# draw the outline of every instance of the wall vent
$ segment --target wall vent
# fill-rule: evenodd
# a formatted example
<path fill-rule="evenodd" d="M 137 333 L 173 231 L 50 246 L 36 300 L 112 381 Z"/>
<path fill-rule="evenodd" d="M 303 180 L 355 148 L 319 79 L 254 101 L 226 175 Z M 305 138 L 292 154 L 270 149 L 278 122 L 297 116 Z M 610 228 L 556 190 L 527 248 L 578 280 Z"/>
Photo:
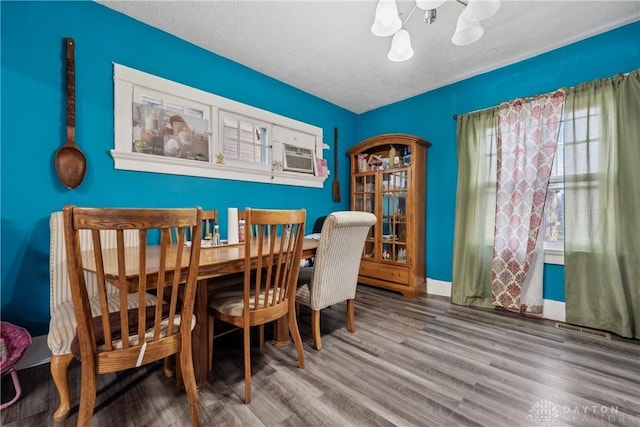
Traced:
<path fill-rule="evenodd" d="M 594 337 L 606 339 L 611 339 L 610 333 L 592 329 L 557 322 L 554 326 L 557 328 L 579 333 Z"/>

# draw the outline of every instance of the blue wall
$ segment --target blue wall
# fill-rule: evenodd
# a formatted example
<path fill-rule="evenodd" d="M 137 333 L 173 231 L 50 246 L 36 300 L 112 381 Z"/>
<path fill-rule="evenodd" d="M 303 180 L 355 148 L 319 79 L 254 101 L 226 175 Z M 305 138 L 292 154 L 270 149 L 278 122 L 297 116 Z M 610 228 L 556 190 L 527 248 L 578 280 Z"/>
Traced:
<path fill-rule="evenodd" d="M 330 180 L 323 190 L 116 170 L 108 152 L 113 146 L 113 98 L 112 61 L 321 127 L 329 144 L 334 126 L 340 127 L 342 152 L 363 138 L 386 132 L 404 132 L 418 135 L 434 143 L 429 150 L 427 194 L 427 269 L 429 278 L 450 281 L 457 169 L 454 115 L 483 108 L 520 96 L 527 96 L 640 67 L 640 22 L 609 33 L 358 116 L 354 114 L 92 2 L 1 2 L 1 11 L 1 254 L 1 318 L 24 325 L 34 334 L 46 334 L 49 315 L 49 237 L 48 220 L 50 212 L 61 209 L 64 204 L 149 207 L 197 205 L 226 212 L 226 207 L 306 207 L 310 231 L 315 218 L 333 210 L 348 209 L 348 164 L 346 156 L 340 156 L 342 203 L 332 202 Z M 65 141 L 64 38 L 74 37 L 76 44 L 77 122 L 76 139 L 88 158 L 87 176 L 78 189 L 68 191 L 57 181 L 53 155 Z M 546 266 L 544 298 L 564 301 L 563 267 Z M 329 167 L 333 170 L 333 156 L 328 152 Z"/>
<path fill-rule="evenodd" d="M 456 122 L 451 118 L 455 114 L 464 113 L 497 105 L 514 98 L 549 92 L 562 87 L 570 87 L 582 82 L 630 71 L 640 67 L 640 21 L 617 29 L 518 63 L 459 82 L 361 115 L 358 120 L 358 137 L 361 139 L 381 133 L 394 132 L 412 133 L 432 142 L 428 155 L 427 208 L 427 277 L 451 282 L 452 272 L 452 254 L 457 177 Z M 544 298 L 564 301 L 564 270 L 562 266 L 546 265 L 544 273 Z"/>
<path fill-rule="evenodd" d="M 332 202 L 331 176 L 323 189 L 319 189 L 116 170 L 109 151 L 114 145 L 112 61 L 323 128 L 326 142 L 331 143 L 334 125 L 339 127 L 343 150 L 355 143 L 357 115 L 136 21 L 94 2 L 1 2 L 1 6 L 1 268 L 1 288 L 2 318 L 25 326 L 34 334 L 47 333 L 49 317 L 49 214 L 65 205 L 160 207 L 193 206 L 220 210 L 223 217 L 228 207 L 306 207 L 308 215 L 308 232 L 317 217 L 334 210 L 348 209 L 348 158 L 340 156 L 342 203 Z M 76 140 L 88 159 L 87 176 L 76 190 L 68 190 L 59 183 L 54 167 L 54 155 L 65 140 L 65 83 L 64 40 L 72 36 L 76 43 L 77 126 Z M 333 152 L 325 152 L 333 171 Z"/>

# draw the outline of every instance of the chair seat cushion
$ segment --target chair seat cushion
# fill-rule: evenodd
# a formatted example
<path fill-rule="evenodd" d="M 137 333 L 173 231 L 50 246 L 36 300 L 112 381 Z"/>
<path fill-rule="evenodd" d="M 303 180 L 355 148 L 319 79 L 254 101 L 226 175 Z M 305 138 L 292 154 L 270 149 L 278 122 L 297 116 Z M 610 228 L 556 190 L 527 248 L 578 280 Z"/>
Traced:
<path fill-rule="evenodd" d="M 314 271 L 314 267 L 304 267 L 299 270 L 298 282 L 297 283 L 299 288 L 302 285 L 307 285 L 308 288 L 311 289 L 313 285 Z"/>
<path fill-rule="evenodd" d="M 314 267 L 308 267 L 306 268 L 300 268 L 298 279 L 298 285 L 296 293 L 296 302 L 297 302 L 306 306 L 311 306 L 311 292 L 313 284 L 314 271 Z"/>
<path fill-rule="evenodd" d="M 230 316 L 239 317 L 243 315 L 244 301 L 244 294 L 242 289 L 238 291 L 233 291 L 221 292 L 210 299 L 209 307 L 214 310 L 228 315 Z M 265 293 L 261 292 L 258 303 L 258 307 L 264 307 Z M 255 302 L 254 293 L 252 293 L 250 299 L 250 310 L 255 310 Z M 273 297 L 274 292 L 270 289 L 269 294 L 269 298 Z"/>
<path fill-rule="evenodd" d="M 296 295 L 296 302 L 306 306 L 310 306 L 311 304 L 311 292 L 308 284 L 306 283 L 297 288 Z"/>
<path fill-rule="evenodd" d="M 122 332 L 120 322 L 120 312 L 112 312 L 109 316 L 109 323 L 112 336 L 113 347 L 116 349 L 122 348 Z M 138 337 L 137 333 L 138 327 L 138 308 L 128 309 L 128 323 L 130 336 L 129 345 L 132 346 L 138 345 Z M 104 332 L 102 324 L 102 316 L 97 316 L 93 318 L 93 325 L 96 342 L 98 349 L 102 350 L 106 350 Z M 146 341 L 152 341 L 154 334 L 153 328 L 155 316 L 155 306 L 147 306 L 145 316 L 145 337 Z M 76 359 L 81 360 L 78 334 L 76 334 L 71 345 L 71 350 Z M 166 337 L 169 323 L 169 319 L 161 320 L 160 337 Z M 174 317 L 174 331 L 180 327 L 181 316 L 179 314 Z M 168 316 L 169 308 L 169 304 L 163 304 L 162 309 L 162 317 Z"/>
<path fill-rule="evenodd" d="M 66 302 L 57 306 L 56 310 L 52 311 L 47 340 L 48 345 L 53 355 L 63 355 L 71 353 L 71 344 L 76 333 L 76 322 L 72 302 Z M 107 301 L 110 312 L 115 312 L 120 310 L 119 298 L 118 294 L 108 295 Z M 89 299 L 93 316 L 98 316 L 100 312 L 99 296 L 94 296 Z M 128 296 L 127 304 L 129 309 L 138 307 L 138 296 L 133 294 Z M 156 304 L 156 297 L 148 293 L 145 297 L 147 306 Z"/>

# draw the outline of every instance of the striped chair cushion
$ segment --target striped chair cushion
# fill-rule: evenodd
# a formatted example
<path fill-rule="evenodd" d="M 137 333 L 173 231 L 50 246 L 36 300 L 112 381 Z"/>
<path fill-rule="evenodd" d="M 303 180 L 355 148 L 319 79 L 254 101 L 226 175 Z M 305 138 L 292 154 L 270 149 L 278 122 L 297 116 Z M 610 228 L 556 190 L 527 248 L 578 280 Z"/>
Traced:
<path fill-rule="evenodd" d="M 109 319 L 112 336 L 112 344 L 114 349 L 123 349 L 120 320 L 120 316 L 114 313 Z M 150 342 L 154 341 L 155 332 L 153 327 L 155 315 L 155 307 L 147 306 L 146 312 L 145 335 L 145 342 Z M 98 350 L 105 351 L 106 349 L 104 333 L 101 316 L 93 317 L 93 322 L 94 332 Z M 129 332 L 137 331 L 138 324 L 137 309 L 129 309 L 128 317 L 129 321 Z M 77 333 L 73 339 L 71 346 L 71 351 L 77 360 L 81 361 L 79 341 Z M 159 338 L 161 339 L 168 336 L 169 319 L 168 318 L 161 321 L 160 325 Z M 174 333 L 180 330 L 181 319 L 181 315 L 177 314 L 173 319 L 173 329 Z M 129 337 L 129 346 L 132 347 L 139 345 L 139 338 L 138 334 L 131 334 Z M 162 316 L 168 316 L 169 308 L 169 304 L 163 304 Z M 191 330 L 195 327 L 196 321 L 195 315 L 192 315 Z"/>
<path fill-rule="evenodd" d="M 311 306 L 311 291 L 313 282 L 314 272 L 314 267 L 306 267 L 304 268 L 300 268 L 298 283 L 299 285 L 296 292 L 296 301 L 306 306 Z"/>
<path fill-rule="evenodd" d="M 69 282 L 65 244 L 63 216 L 61 211 L 51 213 L 49 224 L 50 228 L 50 307 L 51 317 L 48 336 L 48 345 L 53 355 L 69 354 L 71 350 L 71 342 L 75 334 L 76 326 L 71 299 L 71 291 Z M 85 273 L 85 279 L 94 316 L 99 314 L 99 302 L 95 274 Z M 125 235 L 125 247 L 136 246 L 140 243 L 138 234 L 134 231 L 126 230 Z M 119 302 L 115 287 L 107 287 L 113 294 L 108 299 L 109 311 L 119 311 Z M 104 247 L 116 247 L 115 232 L 101 232 L 101 236 Z M 80 235 L 80 244 L 83 249 L 90 249 L 92 244 L 89 230 L 81 230 Z M 137 307 L 137 296 L 129 296 L 128 309 Z M 149 294 L 146 298 L 147 305 L 155 305 L 155 297 Z"/>
<path fill-rule="evenodd" d="M 71 353 L 71 344 L 76 332 L 76 322 L 73 310 L 73 306 L 71 302 L 67 302 L 59 305 L 52 313 L 49 328 L 49 333 L 47 339 L 48 345 L 53 355 L 62 355 Z M 110 312 L 120 311 L 119 296 L 115 294 L 108 296 L 108 306 Z M 91 310 L 94 317 L 100 315 L 99 298 L 96 296 L 90 298 Z M 127 304 L 129 309 L 138 307 L 138 296 L 134 294 L 128 296 Z M 146 305 L 156 305 L 156 299 L 154 295 L 146 294 Z"/>

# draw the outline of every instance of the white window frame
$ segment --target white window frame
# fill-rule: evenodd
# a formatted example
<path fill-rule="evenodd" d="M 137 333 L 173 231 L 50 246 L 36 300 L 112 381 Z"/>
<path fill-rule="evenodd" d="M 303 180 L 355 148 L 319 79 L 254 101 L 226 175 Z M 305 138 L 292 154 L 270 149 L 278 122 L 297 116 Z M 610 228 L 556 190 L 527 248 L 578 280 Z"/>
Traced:
<path fill-rule="evenodd" d="M 313 139 L 314 148 L 316 158 L 323 159 L 323 149 L 328 149 L 329 145 L 323 144 L 322 128 L 305 123 L 235 101 L 198 89 L 140 71 L 114 62 L 114 148 L 110 151 L 116 169 L 214 178 L 318 188 L 322 188 L 327 176 L 319 176 L 316 170 L 313 174 L 279 170 L 277 166 L 256 164 L 234 161 L 217 163 L 215 154 L 223 151 L 220 129 L 220 112 L 224 111 L 253 119 L 267 126 L 267 132 L 270 136 L 274 127 L 288 128 L 294 134 L 304 135 L 306 140 Z M 165 94 L 168 100 L 176 99 L 191 101 L 198 106 L 204 105 L 209 110 L 204 114 L 210 123 L 210 158 L 208 162 L 140 153 L 132 151 L 133 121 L 132 105 L 136 100 L 136 95 L 145 91 Z M 283 151 L 281 145 L 289 141 L 275 141 L 268 139 L 270 151 L 269 159 L 273 163 L 279 161 Z"/>
<path fill-rule="evenodd" d="M 552 241 L 544 240 L 544 264 L 564 265 L 564 240 Z M 565 184 L 563 173 L 556 175 L 551 175 L 549 184 L 556 185 L 564 190 Z M 554 162 L 558 160 L 558 150 L 564 143 L 559 140 L 555 155 Z M 545 233 L 545 225 L 543 219 L 543 226 L 541 227 L 540 232 Z M 561 132 L 559 139 L 564 139 L 563 132 Z M 559 169 L 563 171 L 563 168 Z M 566 221 L 566 218 L 562 219 Z"/>

